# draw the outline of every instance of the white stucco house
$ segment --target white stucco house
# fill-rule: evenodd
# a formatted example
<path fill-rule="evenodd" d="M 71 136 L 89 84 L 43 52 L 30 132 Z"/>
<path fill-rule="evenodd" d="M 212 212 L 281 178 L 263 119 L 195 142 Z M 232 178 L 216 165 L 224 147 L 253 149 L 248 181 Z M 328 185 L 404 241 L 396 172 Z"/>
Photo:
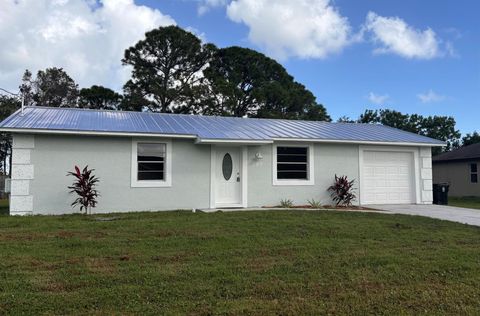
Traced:
<path fill-rule="evenodd" d="M 19 110 L 0 124 L 0 131 L 13 133 L 13 151 L 10 210 L 11 214 L 61 214 L 79 211 L 70 206 L 73 199 L 66 188 L 74 180 L 65 174 L 76 166 L 93 168 L 100 181 L 98 188 L 101 194 L 98 205 L 94 212 L 116 212 L 153 210 L 235 208 L 270 206 L 278 205 L 281 199 L 291 199 L 296 204 L 306 204 L 308 199 L 320 200 L 325 204 L 332 203 L 327 189 L 333 182 L 335 174 L 355 179 L 358 198 L 355 203 L 362 205 L 392 203 L 430 204 L 432 200 L 432 176 L 431 147 L 445 145 L 441 141 L 379 125 L 222 117 L 38 107 L 27 107 L 23 112 Z"/>

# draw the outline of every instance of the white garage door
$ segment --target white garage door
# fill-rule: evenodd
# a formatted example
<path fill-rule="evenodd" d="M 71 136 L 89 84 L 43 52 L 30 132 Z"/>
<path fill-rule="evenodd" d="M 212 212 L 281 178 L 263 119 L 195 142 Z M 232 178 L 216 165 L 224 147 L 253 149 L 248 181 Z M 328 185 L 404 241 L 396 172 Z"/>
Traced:
<path fill-rule="evenodd" d="M 405 204 L 414 203 L 414 187 L 415 189 L 414 178 L 413 153 L 405 152 L 367 151 L 363 151 L 363 158 L 361 188 L 361 200 L 362 204 Z"/>

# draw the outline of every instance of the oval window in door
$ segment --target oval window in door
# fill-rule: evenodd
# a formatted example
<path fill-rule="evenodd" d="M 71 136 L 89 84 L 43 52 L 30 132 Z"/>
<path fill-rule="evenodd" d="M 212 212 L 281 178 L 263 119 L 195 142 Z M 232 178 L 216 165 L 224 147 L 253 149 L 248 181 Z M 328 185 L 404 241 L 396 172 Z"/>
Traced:
<path fill-rule="evenodd" d="M 233 168 L 233 164 L 231 155 L 228 153 L 226 153 L 223 158 L 222 165 L 222 170 L 224 178 L 228 181 L 231 177 Z"/>

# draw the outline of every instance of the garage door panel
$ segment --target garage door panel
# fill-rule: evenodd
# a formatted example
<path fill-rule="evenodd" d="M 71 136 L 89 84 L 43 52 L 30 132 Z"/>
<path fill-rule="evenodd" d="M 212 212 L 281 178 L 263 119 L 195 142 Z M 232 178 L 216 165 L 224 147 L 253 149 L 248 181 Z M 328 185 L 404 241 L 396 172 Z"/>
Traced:
<path fill-rule="evenodd" d="M 364 170 L 364 173 L 365 177 L 374 176 L 374 169 L 375 168 L 366 166 Z"/>
<path fill-rule="evenodd" d="M 369 151 L 363 151 L 362 176 L 361 182 L 362 204 L 381 204 L 414 203 L 413 157 L 413 153 L 407 152 Z"/>
<path fill-rule="evenodd" d="M 399 173 L 399 169 L 400 168 L 392 166 L 394 167 L 387 167 L 387 175 L 391 176 L 393 175 L 397 175 Z"/>
<path fill-rule="evenodd" d="M 386 173 L 386 168 L 384 167 L 376 167 L 375 170 L 375 176 L 384 176 Z"/>

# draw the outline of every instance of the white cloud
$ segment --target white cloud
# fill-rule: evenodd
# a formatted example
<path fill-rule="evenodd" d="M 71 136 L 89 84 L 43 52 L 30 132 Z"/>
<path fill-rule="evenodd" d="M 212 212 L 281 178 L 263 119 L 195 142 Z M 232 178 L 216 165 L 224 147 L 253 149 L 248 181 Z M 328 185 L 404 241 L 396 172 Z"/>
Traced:
<path fill-rule="evenodd" d="M 203 15 L 208 12 L 213 8 L 221 7 L 226 5 L 227 4 L 227 0 L 200 0 L 199 2 L 198 9 L 198 13 L 199 15 Z"/>
<path fill-rule="evenodd" d="M 323 58 L 341 51 L 354 40 L 348 19 L 340 14 L 338 10 L 327 0 L 234 0 L 227 7 L 227 16 L 236 23 L 243 23 L 249 27 L 249 40 L 255 44 L 263 48 L 270 54 L 277 58 L 286 58 L 290 56 L 295 56 L 303 58 Z"/>
<path fill-rule="evenodd" d="M 441 56 L 440 46 L 441 40 L 437 38 L 436 34 L 432 29 L 428 28 L 422 31 L 409 26 L 405 21 L 397 17 L 382 17 L 373 12 L 369 12 L 364 27 L 365 30 L 371 32 L 372 38 L 377 45 L 374 52 L 379 54 L 392 53 L 408 58 L 429 59 Z"/>
<path fill-rule="evenodd" d="M 98 3 L 92 0 L 0 0 L 0 51 L 0 87 L 6 87 L 16 91 L 23 72 L 27 68 L 34 72 L 52 66 L 63 67 L 82 88 L 94 84 L 101 84 L 118 90 L 129 77 L 130 69 L 120 65 L 124 50 L 144 37 L 145 32 L 160 26 L 175 24 L 173 19 L 157 10 L 135 4 L 133 0 L 103 0 Z"/>
<path fill-rule="evenodd" d="M 389 99 L 389 95 L 385 94 L 386 95 L 381 95 L 370 92 L 368 96 L 368 100 L 372 103 L 378 105 L 382 105 Z"/>
<path fill-rule="evenodd" d="M 427 103 L 440 102 L 446 99 L 446 96 L 437 94 L 432 90 L 431 89 L 427 92 L 423 93 L 419 93 L 417 96 L 419 100 L 423 103 Z"/>

